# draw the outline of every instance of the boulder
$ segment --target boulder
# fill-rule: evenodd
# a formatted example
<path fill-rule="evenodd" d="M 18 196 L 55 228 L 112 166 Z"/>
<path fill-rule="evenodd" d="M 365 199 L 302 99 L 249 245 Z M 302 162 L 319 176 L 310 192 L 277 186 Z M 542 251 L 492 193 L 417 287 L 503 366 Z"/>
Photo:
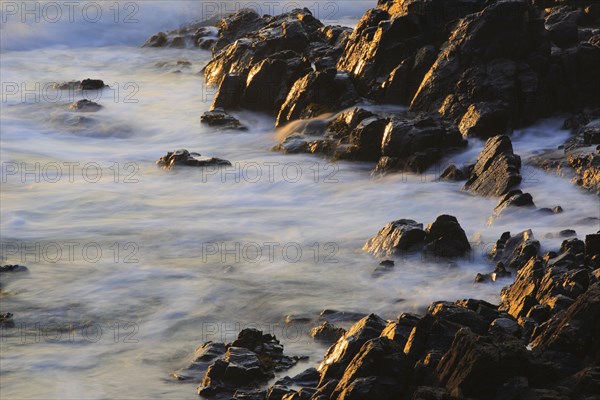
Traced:
<path fill-rule="evenodd" d="M 234 117 L 227 113 L 224 109 L 220 108 L 216 108 L 206 112 L 201 116 L 201 123 L 205 124 L 211 127 L 215 127 L 222 130 L 233 130 L 246 131 L 247 129 L 238 119 Z"/>
<path fill-rule="evenodd" d="M 276 124 L 278 128 L 292 121 L 299 119 L 305 119 L 317 116 L 324 113 L 334 112 L 344 108 L 350 107 L 358 101 L 358 97 L 348 76 L 335 70 L 321 71 L 311 72 L 294 83 L 279 111 Z"/>
<path fill-rule="evenodd" d="M 164 156 L 159 159 L 156 163 L 164 169 L 166 170 L 170 170 L 177 166 L 209 167 L 216 166 L 230 166 L 231 164 L 229 161 L 212 157 L 203 157 L 198 153 L 191 153 L 187 150 L 183 149 L 172 152 L 169 152 Z"/>
<path fill-rule="evenodd" d="M 511 133 L 511 129 L 509 124 L 510 118 L 510 111 L 507 106 L 497 103 L 481 102 L 483 103 L 472 104 L 468 107 L 458 126 L 461 133 L 464 137 L 477 137 L 486 139 L 495 136 Z"/>
<path fill-rule="evenodd" d="M 501 196 L 520 183 L 522 179 L 520 173 L 521 161 L 520 157 L 514 154 L 511 141 L 507 136 L 501 135 L 488 139 L 483 150 L 479 155 L 470 177 L 464 187 L 464 189 L 483 196 Z"/>
<path fill-rule="evenodd" d="M 433 165 L 445 155 L 466 145 L 457 129 L 453 126 L 444 122 L 438 118 L 427 115 L 419 115 L 413 118 L 392 118 L 385 128 L 382 141 L 382 156 L 375 171 L 384 172 L 397 170 L 404 171 L 423 172 Z"/>
<path fill-rule="evenodd" d="M 377 257 L 384 257 L 392 255 L 402 255 L 409 251 L 419 250 L 424 244 L 425 238 L 427 234 L 423 228 L 423 224 L 418 223 L 413 220 L 402 219 L 390 223 L 380 230 L 376 236 L 372 238 L 364 245 L 363 249 Z"/>
<path fill-rule="evenodd" d="M 490 257 L 497 262 L 502 262 L 504 266 L 513 269 L 520 269 L 532 259 L 539 256 L 540 248 L 540 243 L 535 238 L 531 230 L 526 230 L 512 237 L 509 231 L 504 233 L 491 250 Z"/>
<path fill-rule="evenodd" d="M 311 329 L 311 336 L 316 340 L 323 342 L 337 342 L 346 332 L 343 328 L 339 328 L 328 322 L 324 321 L 318 326 Z"/>

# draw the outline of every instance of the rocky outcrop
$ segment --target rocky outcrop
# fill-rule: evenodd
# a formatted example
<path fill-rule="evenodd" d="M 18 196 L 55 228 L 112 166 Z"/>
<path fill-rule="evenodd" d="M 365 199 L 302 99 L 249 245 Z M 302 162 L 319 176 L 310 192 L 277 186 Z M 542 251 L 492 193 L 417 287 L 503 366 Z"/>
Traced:
<path fill-rule="evenodd" d="M 335 342 L 347 332 L 343 328 L 339 328 L 328 322 L 325 321 L 318 326 L 311 329 L 311 336 L 316 340 L 323 342 Z"/>
<path fill-rule="evenodd" d="M 501 262 L 509 268 L 516 269 L 520 268 L 533 258 L 540 256 L 540 242 L 534 238 L 532 230 L 527 230 L 511 237 L 511 232 L 504 232 L 501 237 L 496 243 L 492 249 L 490 255 L 491 259 L 497 262 Z"/>
<path fill-rule="evenodd" d="M 178 166 L 207 167 L 220 166 L 230 166 L 231 164 L 229 161 L 212 157 L 203 157 L 198 153 L 191 153 L 187 150 L 183 149 L 168 153 L 156 162 L 162 169 L 170 170 Z"/>
<path fill-rule="evenodd" d="M 508 137 L 501 135 L 488 139 L 483 150 L 479 155 L 476 163 L 472 170 L 471 175 L 464 187 L 464 189 L 483 196 L 501 196 L 520 183 L 522 178 L 520 174 L 521 160 L 519 156 L 514 154 L 511 141 Z"/>
<path fill-rule="evenodd" d="M 269 379 L 273 378 L 276 371 L 284 371 L 295 365 L 300 358 L 283 355 L 283 347 L 277 339 L 273 336 L 254 329 L 244 329 L 239 334 L 237 339 L 229 344 L 208 342 L 195 351 L 193 364 L 185 371 L 194 371 L 194 376 L 197 377 L 204 373 L 198 392 L 203 397 L 230 398 L 234 393 L 241 394 L 245 392 L 251 393 L 261 384 L 265 384 Z"/>
<path fill-rule="evenodd" d="M 423 225 L 411 220 L 400 220 L 392 222 L 383 228 L 376 236 L 372 238 L 364 245 L 363 249 L 377 257 L 392 256 L 403 256 L 411 252 L 422 250 L 423 254 L 435 257 L 446 258 L 454 258 L 463 256 L 470 251 L 471 247 L 464 231 L 460 226 L 456 218 L 448 215 L 441 215 L 424 230 Z"/>

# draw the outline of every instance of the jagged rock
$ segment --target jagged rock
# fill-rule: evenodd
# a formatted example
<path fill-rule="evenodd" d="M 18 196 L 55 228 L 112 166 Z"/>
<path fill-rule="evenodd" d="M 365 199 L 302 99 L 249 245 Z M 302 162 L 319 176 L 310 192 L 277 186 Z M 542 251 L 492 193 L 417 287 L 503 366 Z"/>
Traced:
<path fill-rule="evenodd" d="M 369 398 L 385 400 L 398 399 L 406 391 L 408 363 L 401 347 L 395 342 L 385 337 L 378 337 L 369 340 L 363 345 L 358 353 L 347 367 L 337 386 L 332 393 L 331 398 L 346 399 L 360 399 Z"/>
<path fill-rule="evenodd" d="M 470 105 L 459 123 L 458 128 L 464 137 L 471 137 L 489 138 L 494 136 L 508 134 L 511 130 L 509 125 L 510 117 L 510 112 L 507 106 L 497 103 L 489 103 L 483 102 Z"/>
<path fill-rule="evenodd" d="M 484 148 L 478 157 L 477 161 L 472 171 L 471 176 L 465 185 L 465 189 L 484 196 L 500 196 L 504 194 L 512 188 L 520 183 L 522 178 L 519 172 L 521 165 L 520 157 L 514 154 L 511 141 L 507 136 L 496 136 L 487 140 Z"/>
<path fill-rule="evenodd" d="M 220 15 L 215 16 L 199 21 L 193 22 L 171 31 L 158 33 L 150 36 L 143 45 L 142 47 L 161 48 L 161 47 L 180 48 L 191 46 L 199 47 L 203 49 L 211 49 L 216 41 L 217 30 L 215 27 L 220 20 Z"/>
<path fill-rule="evenodd" d="M 494 340 L 489 337 L 475 335 L 470 329 L 464 328 L 457 332 L 451 347 L 438 364 L 437 372 L 441 381 L 453 396 L 463 396 L 477 398 L 492 398 L 498 386 L 506 381 L 511 377 L 525 375 L 529 364 L 524 343 L 507 335 L 500 340 Z"/>
<path fill-rule="evenodd" d="M 455 217 L 447 215 L 441 215 L 431 224 L 426 229 L 427 234 L 425 240 L 427 243 L 423 249 L 426 254 L 430 254 L 437 257 L 448 258 L 462 257 L 472 249 L 464 231 Z"/>
<path fill-rule="evenodd" d="M 198 167 L 221 166 L 230 166 L 231 164 L 229 161 L 217 158 L 202 157 L 199 153 L 191 153 L 187 150 L 183 149 L 172 152 L 168 152 L 166 156 L 161 157 L 156 163 L 164 169 L 168 170 L 172 169 L 176 166 L 189 166 Z"/>
<path fill-rule="evenodd" d="M 226 350 L 225 354 L 215 360 L 214 357 L 218 351 L 210 353 L 210 358 L 212 362 L 206 371 L 201 384 L 198 388 L 198 393 L 202 396 L 211 397 L 217 395 L 231 396 L 236 392 L 240 394 L 252 390 L 261 384 L 265 384 L 269 379 L 273 378 L 276 371 L 282 371 L 290 368 L 296 364 L 299 358 L 283 355 L 283 347 L 277 339 L 273 336 L 254 329 L 244 329 L 239 334 L 237 339 L 229 345 L 221 344 Z M 260 392 L 260 398 L 265 398 L 266 393 Z"/>
<path fill-rule="evenodd" d="M 376 236 L 372 238 L 364 245 L 363 249 L 377 257 L 383 257 L 393 255 L 400 255 L 404 254 L 408 251 L 417 250 L 424 244 L 426 233 L 423 228 L 423 224 L 420 224 L 412 220 L 397 220 L 386 225 Z"/>
<path fill-rule="evenodd" d="M 451 164 L 444 170 L 440 176 L 440 180 L 453 181 L 460 181 L 467 180 L 469 173 L 463 169 L 460 168 L 453 164 Z"/>
<path fill-rule="evenodd" d="M 339 328 L 328 322 L 324 321 L 318 326 L 311 329 L 311 336 L 316 340 L 324 342 L 335 342 L 347 332 L 343 328 Z"/>
<path fill-rule="evenodd" d="M 197 348 L 193 356 L 192 363 L 187 368 L 174 372 L 173 375 L 177 380 L 192 380 L 199 382 L 203 379 L 210 365 L 218 358 L 224 356 L 227 351 L 227 346 L 223 343 L 218 343 L 208 342 Z"/>
<path fill-rule="evenodd" d="M 386 322 L 378 316 L 372 314 L 365 317 L 351 327 L 340 340 L 328 350 L 318 369 L 321 374 L 321 378 L 320 387 L 328 380 L 341 378 L 347 365 L 357 355 L 364 344 L 369 340 L 378 337 L 386 326 Z"/>
<path fill-rule="evenodd" d="M 345 108 L 350 107 L 358 101 L 358 97 L 348 76 L 334 70 L 312 72 L 301 78 L 296 81 L 289 92 L 279 112 L 277 119 L 276 126 L 280 127 L 293 120 L 311 118 L 324 113 L 333 112 Z"/>
<path fill-rule="evenodd" d="M 512 275 L 510 271 L 507 271 L 503 263 L 502 262 L 498 262 L 494 270 L 491 274 L 485 274 L 479 273 L 476 275 L 475 282 L 478 283 L 482 283 L 490 281 L 496 281 L 500 279 L 509 277 Z"/>
<path fill-rule="evenodd" d="M 247 129 L 238 119 L 228 114 L 224 109 L 220 108 L 216 108 L 212 110 L 205 112 L 201 117 L 201 123 L 205 124 L 211 127 L 216 127 L 220 129 L 227 130 L 235 130 L 246 131 Z"/>
<path fill-rule="evenodd" d="M 211 109 L 212 110 L 218 109 L 222 111 L 236 109 L 240 107 L 245 87 L 245 81 L 242 76 L 235 74 L 226 74 L 221 81 L 221 82 L 212 104 Z"/>
<path fill-rule="evenodd" d="M 597 361 L 600 357 L 600 283 L 595 283 L 568 308 L 565 315 L 557 315 L 550 320 L 547 327 L 539 332 L 533 340 L 531 345 L 535 348 L 541 348 L 574 354 L 581 358 Z"/>
<path fill-rule="evenodd" d="M 597 193 L 600 193 L 600 154 L 591 153 L 587 155 L 574 155 L 568 157 L 568 161 L 575 173 L 575 176 L 572 181 L 581 186 L 587 190 Z"/>
<path fill-rule="evenodd" d="M 364 250 L 378 257 L 394 255 L 401 256 L 409 252 L 416 251 L 423 249 L 424 253 L 432 256 L 446 258 L 453 258 L 465 255 L 471 248 L 465 233 L 454 216 L 441 215 L 423 231 L 423 225 L 411 220 L 398 220 L 387 225 L 374 237 L 369 240 L 364 246 Z"/>
<path fill-rule="evenodd" d="M 519 269 L 527 263 L 532 258 L 539 256 L 540 248 L 540 243 L 535 239 L 531 230 L 526 230 L 512 237 L 510 232 L 504 232 L 493 248 L 490 255 L 493 260 L 497 262 L 501 262 L 509 268 L 515 269 Z"/>
<path fill-rule="evenodd" d="M 431 166 L 449 152 L 465 146 L 465 142 L 457 129 L 451 125 L 431 116 L 425 115 L 419 115 L 413 118 L 404 119 L 392 118 L 385 128 L 382 144 L 382 156 L 375 171 L 382 172 L 400 170 L 422 172 Z"/>
<path fill-rule="evenodd" d="M 535 210 L 535 205 L 532 196 L 528 193 L 524 193 L 520 189 L 511 190 L 502 196 L 495 208 L 493 214 L 487 222 L 490 226 L 494 220 L 506 214 L 519 212 L 525 210 Z M 553 214 L 552 210 L 550 210 L 550 214 Z"/>
<path fill-rule="evenodd" d="M 396 321 L 390 322 L 381 333 L 381 336 L 387 337 L 389 339 L 395 341 L 403 350 L 404 348 L 412 330 L 417 324 L 420 319 L 419 317 L 413 314 L 404 313 L 399 315 Z"/>
<path fill-rule="evenodd" d="M 83 112 L 95 112 L 99 111 L 102 107 L 101 105 L 92 101 L 85 99 L 72 103 L 69 105 L 69 109 L 72 110 Z"/>

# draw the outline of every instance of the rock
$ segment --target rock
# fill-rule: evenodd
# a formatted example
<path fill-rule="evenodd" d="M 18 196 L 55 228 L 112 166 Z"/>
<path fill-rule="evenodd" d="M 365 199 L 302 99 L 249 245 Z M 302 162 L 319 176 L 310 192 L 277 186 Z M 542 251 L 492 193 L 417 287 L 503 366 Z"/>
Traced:
<path fill-rule="evenodd" d="M 565 315 L 557 315 L 551 318 L 546 329 L 540 331 L 533 340 L 531 344 L 533 348 L 541 348 L 573 354 L 582 359 L 595 360 L 600 359 L 600 345 L 598 341 L 600 337 L 600 284 L 596 283 L 577 299 L 567 310 Z"/>
<path fill-rule="evenodd" d="M 520 157 L 513 153 L 512 144 L 510 140 L 507 136 L 496 136 L 487 140 L 485 146 L 478 158 L 471 175 L 464 188 L 465 189 L 484 196 L 501 196 L 520 183 L 522 178 L 519 172 L 521 164 Z"/>
<path fill-rule="evenodd" d="M 68 108 L 72 110 L 83 112 L 96 112 L 98 111 L 103 107 L 99 104 L 86 99 L 84 99 L 70 104 Z"/>
<path fill-rule="evenodd" d="M 216 158 L 201 157 L 200 153 L 191 153 L 184 149 L 167 153 L 167 155 L 160 158 L 156 163 L 164 169 L 170 170 L 177 166 L 191 166 L 198 167 L 221 166 L 230 166 L 231 164 L 229 161 Z"/>
<path fill-rule="evenodd" d="M 444 258 L 453 258 L 465 255 L 471 248 L 465 233 L 454 216 L 442 215 L 437 218 L 435 222 L 429 225 L 425 231 L 423 225 L 411 220 L 399 220 L 386 225 L 376 236 L 372 238 L 364 245 L 362 249 L 377 257 L 390 256 L 390 255 L 403 256 L 408 253 L 423 249 L 424 253 L 432 256 Z"/>
<path fill-rule="evenodd" d="M 89 78 L 81 81 L 80 85 L 80 89 L 83 90 L 99 90 L 105 87 L 106 86 L 102 80 L 94 79 L 89 79 Z"/>
<path fill-rule="evenodd" d="M 369 340 L 363 345 L 358 353 L 347 367 L 337 386 L 330 398 L 347 399 L 357 399 L 373 398 L 390 400 L 399 398 L 407 388 L 407 377 L 408 364 L 401 347 L 395 342 L 385 337 L 377 337 Z"/>
<path fill-rule="evenodd" d="M 356 147 L 355 155 L 356 159 L 364 161 L 377 161 L 381 156 L 381 148 L 384 131 L 388 122 L 387 118 L 374 116 L 362 120 L 351 132 L 349 136 L 350 144 Z"/>
<path fill-rule="evenodd" d="M 460 181 L 467 180 L 468 174 L 464 170 L 459 168 L 455 164 L 451 164 L 444 170 L 440 176 L 440 180 L 453 181 Z"/>
<path fill-rule="evenodd" d="M 505 232 L 495 245 L 492 250 L 490 255 L 493 260 L 498 262 L 502 262 L 504 266 L 518 270 L 532 259 L 539 256 L 540 248 L 540 243 L 535 239 L 531 229 L 520 233 L 512 237 L 509 232 Z"/>
<path fill-rule="evenodd" d="M 560 47 L 567 47 L 575 45 L 579 42 L 579 36 L 578 32 L 577 21 L 581 19 L 583 14 L 583 10 L 573 8 L 566 6 L 553 8 L 545 20 L 545 29 L 550 33 L 550 38 L 554 44 Z"/>
<path fill-rule="evenodd" d="M 14 264 L 16 265 L 8 265 L 0 266 L 0 274 L 10 273 L 23 272 L 29 272 L 29 270 L 26 266 L 18 265 Z"/>
<path fill-rule="evenodd" d="M 286 154 L 292 154 L 307 153 L 311 152 L 310 145 L 306 137 L 299 135 L 293 135 L 285 138 L 282 142 L 272 148 L 273 151 L 280 151 Z"/>
<path fill-rule="evenodd" d="M 80 89 L 81 85 L 81 81 L 66 81 L 68 82 L 55 83 L 53 84 L 53 88 L 59 90 L 73 90 Z"/>
<path fill-rule="evenodd" d="M 220 22 L 220 15 L 216 15 L 211 17 L 184 25 L 175 30 L 164 32 L 160 32 L 150 36 L 142 46 L 143 47 L 160 48 L 164 47 L 175 48 L 184 48 L 192 45 L 204 49 L 211 49 L 216 41 L 217 30 L 214 26 Z"/>
<path fill-rule="evenodd" d="M 274 377 L 276 371 L 282 371 L 288 369 L 297 363 L 299 357 L 291 357 L 283 355 L 283 347 L 277 339 L 273 336 L 254 329 L 243 329 L 236 340 L 230 344 L 219 344 L 217 350 L 209 354 L 211 363 L 206 372 L 197 392 L 202 396 L 211 397 L 217 395 L 231 396 L 235 393 L 240 394 L 246 392 L 252 393 L 259 384 L 266 384 L 268 380 Z M 226 354 L 218 356 L 222 347 L 226 348 Z M 265 398 L 265 393 L 261 392 L 260 398 Z M 214 361 L 216 354 L 219 358 Z"/>
<path fill-rule="evenodd" d="M 246 131 L 247 129 L 239 120 L 232 116 L 227 113 L 223 108 L 217 108 L 210 111 L 205 112 L 201 117 L 201 123 L 206 124 L 211 127 L 215 127 L 226 130 L 237 130 Z"/>
<path fill-rule="evenodd" d="M 494 340 L 489 337 L 476 335 L 467 328 L 463 328 L 457 332 L 451 347 L 438 364 L 437 371 L 440 380 L 454 397 L 462 396 L 477 398 L 492 398 L 497 387 L 512 377 L 524 375 L 527 370 L 529 364 L 524 344 L 521 341 L 505 335 L 501 340 Z"/>
<path fill-rule="evenodd" d="M 600 268 L 600 234 L 592 234 L 590 235 L 586 235 L 585 240 L 585 258 L 586 264 L 590 267 L 594 269 Z"/>
<path fill-rule="evenodd" d="M 350 311 L 342 311 L 329 309 L 325 309 L 320 312 L 320 319 L 327 321 L 331 323 L 336 322 L 355 322 L 360 320 L 364 318 L 366 314 Z"/>
<path fill-rule="evenodd" d="M 412 329 L 416 326 L 420 319 L 419 317 L 413 314 L 404 313 L 398 316 L 397 320 L 389 323 L 382 332 L 380 335 L 394 341 L 395 341 L 403 350 L 410 336 Z"/>
<path fill-rule="evenodd" d="M 340 73 L 334 70 L 312 72 L 297 80 L 293 85 L 280 109 L 277 119 L 276 126 L 280 127 L 291 121 L 299 119 L 305 119 L 317 116 L 324 113 L 333 112 L 341 109 L 350 107 L 357 102 L 358 97 L 347 75 Z"/>
<path fill-rule="evenodd" d="M 266 25 L 267 21 L 259 16 L 253 9 L 245 8 L 238 12 L 220 20 L 218 27 L 219 28 L 218 35 L 219 39 L 214 48 L 214 52 L 217 53 L 230 44 L 252 32 L 258 31 Z"/>
<path fill-rule="evenodd" d="M 364 245 L 363 249 L 377 257 L 383 257 L 393 255 L 402 255 L 409 251 L 418 250 L 424 243 L 426 233 L 423 229 L 423 225 L 416 222 L 417 221 L 403 219 L 392 222 L 385 226 L 376 236 L 372 238 Z"/>
<path fill-rule="evenodd" d="M 502 196 L 495 208 L 492 216 L 488 222 L 491 226 L 492 222 L 503 215 L 520 210 L 526 209 L 531 210 L 535 209 L 535 205 L 532 196 L 528 193 L 524 193 L 518 189 L 511 190 Z M 553 213 L 551 209 L 549 213 Z"/>
<path fill-rule="evenodd" d="M 318 326 L 311 329 L 311 336 L 316 340 L 324 342 L 335 342 L 347 332 L 344 329 L 336 327 L 328 322 L 326 320 Z"/>
<path fill-rule="evenodd" d="M 386 326 L 386 322 L 376 315 L 372 314 L 355 323 L 338 342 L 329 349 L 326 354 L 318 369 L 321 374 L 320 388 L 326 381 L 333 379 L 340 379 L 342 376 L 346 367 L 350 362 L 359 352 L 364 344 L 369 340 L 378 337 Z"/>
<path fill-rule="evenodd" d="M 212 104 L 211 110 L 218 110 L 222 113 L 225 113 L 225 110 L 230 110 L 239 108 L 242 102 L 245 86 L 245 82 L 242 76 L 235 74 L 226 74 L 221 81 L 221 82 Z"/>
<path fill-rule="evenodd" d="M 181 381 L 192 380 L 199 382 L 203 379 L 210 365 L 217 359 L 225 355 L 227 348 L 224 343 L 218 343 L 208 342 L 197 348 L 193 356 L 192 363 L 187 368 L 174 372 L 173 375 L 176 379 Z"/>
<path fill-rule="evenodd" d="M 568 157 L 568 162 L 574 170 L 575 174 L 573 181 L 587 190 L 597 193 L 600 193 L 600 154 L 592 154 L 594 153 L 586 155 L 576 155 Z"/>
<path fill-rule="evenodd" d="M 470 252 L 471 247 L 464 231 L 455 217 L 447 215 L 441 215 L 431 224 L 426 229 L 427 234 L 425 240 L 426 244 L 423 250 L 426 254 L 432 255 L 436 257 L 449 258 L 461 257 Z"/>
<path fill-rule="evenodd" d="M 502 333 L 507 334 L 514 337 L 518 336 L 520 328 L 518 324 L 514 319 L 503 317 L 494 320 L 490 325 L 489 329 L 490 333 Z"/>
<path fill-rule="evenodd" d="M 504 265 L 502 262 L 498 262 L 494 271 L 490 274 L 485 274 L 479 273 L 476 275 L 475 282 L 478 283 L 483 283 L 491 281 L 495 282 L 500 279 L 510 277 L 512 272 L 506 270 Z"/>
<path fill-rule="evenodd" d="M 511 133 L 510 122 L 510 112 L 507 106 L 499 103 L 488 103 L 484 102 L 470 105 L 461 120 L 458 126 L 461 133 L 464 137 L 473 137 L 488 138 L 499 135 Z"/>
<path fill-rule="evenodd" d="M 466 146 L 459 131 L 451 125 L 444 122 L 438 118 L 427 115 L 420 115 L 413 118 L 402 119 L 392 118 L 385 128 L 382 143 L 382 156 L 375 171 L 381 172 L 394 171 L 402 171 L 423 172 L 448 153 Z"/>

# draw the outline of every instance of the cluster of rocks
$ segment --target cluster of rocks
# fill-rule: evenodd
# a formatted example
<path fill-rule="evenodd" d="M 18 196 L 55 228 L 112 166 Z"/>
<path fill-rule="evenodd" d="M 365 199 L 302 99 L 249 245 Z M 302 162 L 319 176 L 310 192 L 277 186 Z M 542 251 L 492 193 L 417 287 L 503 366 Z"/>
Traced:
<path fill-rule="evenodd" d="M 216 25 L 220 24 L 221 18 L 219 15 L 215 15 L 205 20 L 191 23 L 174 30 L 166 32 L 160 32 L 154 35 L 150 36 L 142 47 L 162 48 L 160 47 L 179 48 L 195 47 L 207 50 L 211 50 L 217 40 L 217 30 Z"/>
<path fill-rule="evenodd" d="M 390 223 L 380 230 L 376 236 L 368 240 L 362 249 L 377 257 L 402 256 L 412 252 L 422 251 L 426 255 L 442 258 L 451 258 L 462 257 L 470 252 L 471 246 L 464 231 L 454 216 L 442 215 L 424 229 L 422 224 L 408 219 L 398 220 Z"/>
<path fill-rule="evenodd" d="M 207 167 L 231 166 L 230 161 L 212 157 L 203 157 L 198 153 L 191 153 L 185 149 L 170 152 L 156 161 L 157 165 L 166 170 L 170 170 L 177 166 Z"/>
<path fill-rule="evenodd" d="M 72 81 L 57 83 L 53 85 L 54 89 L 61 90 L 100 90 L 107 86 L 102 80 L 96 79 L 92 79 L 88 78 L 81 81 Z"/>
<path fill-rule="evenodd" d="M 563 128 L 570 130 L 572 135 L 565 144 L 557 149 L 547 151 L 542 154 L 534 156 L 529 160 L 530 163 L 547 171 L 570 178 L 573 182 L 594 193 L 600 194 L 600 109 L 590 109 L 576 114 L 565 121 Z"/>
<path fill-rule="evenodd" d="M 269 334 L 265 334 L 257 329 L 248 328 L 241 331 L 236 340 L 231 343 L 224 343 L 208 342 L 199 347 L 194 354 L 192 363 L 186 368 L 173 374 L 176 379 L 183 381 L 194 381 L 200 383 L 197 393 L 203 397 L 221 399 L 242 398 L 246 399 L 265 398 L 266 390 L 259 389 L 261 385 L 265 386 L 269 380 L 275 377 L 275 373 L 284 371 L 294 366 L 298 361 L 306 357 L 287 356 L 283 354 L 283 347 L 275 337 Z M 273 393 L 273 388 L 268 390 Z M 277 397 L 266 397 L 272 399 Z"/>

